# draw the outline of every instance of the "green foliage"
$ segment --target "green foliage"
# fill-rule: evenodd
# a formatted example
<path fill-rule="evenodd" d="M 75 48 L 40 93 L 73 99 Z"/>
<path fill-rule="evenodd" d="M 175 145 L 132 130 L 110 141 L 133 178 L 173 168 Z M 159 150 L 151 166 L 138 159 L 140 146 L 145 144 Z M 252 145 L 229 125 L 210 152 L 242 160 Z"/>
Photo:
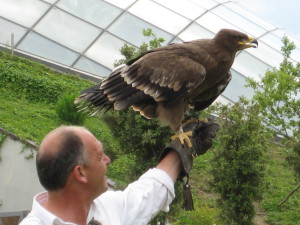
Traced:
<path fill-rule="evenodd" d="M 138 174 L 153 165 L 153 163 L 157 161 L 160 152 L 165 145 L 171 135 L 171 130 L 167 127 L 161 127 L 157 120 L 149 120 L 142 117 L 139 113 L 135 112 L 131 109 L 125 111 L 116 111 L 110 112 L 106 114 L 102 117 L 106 122 L 110 128 L 115 137 L 118 137 L 118 139 L 122 140 L 120 143 L 123 153 L 134 154 L 137 158 L 138 163 L 135 168 L 136 174 Z"/>
<path fill-rule="evenodd" d="M 23 140 L 28 139 L 36 142 L 40 142 L 45 134 L 59 125 L 59 119 L 56 115 L 54 109 L 54 105 L 40 102 L 33 103 L 25 99 L 18 98 L 18 93 L 13 92 L 8 89 L 2 89 L 0 92 L 0 97 L 1 101 L 0 108 L 0 126 L 9 131 L 19 136 Z"/>
<path fill-rule="evenodd" d="M 300 142 L 295 143 L 292 147 L 292 150 L 290 155 L 288 156 L 288 160 L 291 165 L 292 165 L 294 169 L 294 173 L 297 179 L 300 181 L 300 162 L 299 164 L 300 160 Z"/>
<path fill-rule="evenodd" d="M 115 182 L 118 189 L 123 189 L 127 187 L 127 185 L 131 182 L 133 178 L 137 177 L 137 174 L 134 172 L 135 170 L 137 160 L 135 155 L 131 154 L 124 154 L 120 155 L 120 153 L 116 159 L 115 159 L 113 163 L 108 166 L 108 171 L 107 173 L 108 177 L 113 177 Z"/>
<path fill-rule="evenodd" d="M 143 35 L 146 37 L 150 38 L 149 43 L 143 43 L 137 48 L 131 45 L 125 44 L 120 50 L 121 54 L 125 57 L 123 59 L 115 61 L 114 65 L 115 67 L 128 62 L 129 61 L 137 57 L 150 50 L 160 47 L 161 45 L 165 40 L 162 38 L 157 37 L 150 28 L 146 29 L 143 29 Z"/>
<path fill-rule="evenodd" d="M 91 85 L 91 82 L 84 80 L 79 81 L 78 77 L 66 75 L 61 77 L 61 74 L 55 73 L 45 66 L 23 59 L 19 57 L 13 57 L 6 54 L 2 53 L 0 64 L 0 88 L 10 89 L 17 97 L 31 101 L 38 102 L 56 103 L 59 97 L 67 90 L 71 93 L 79 93 L 79 91 Z"/>
<path fill-rule="evenodd" d="M 217 149 L 213 152 L 214 156 L 211 162 L 212 166 L 211 174 L 213 175 L 212 186 L 220 196 L 219 205 L 221 209 L 221 217 L 225 224 L 234 225 L 249 225 L 253 224 L 252 220 L 255 213 L 253 205 L 253 201 L 261 198 L 261 186 L 264 174 L 263 153 L 266 146 L 267 135 L 265 130 L 261 123 L 262 119 L 258 114 L 258 109 L 257 105 L 251 105 L 245 99 L 240 99 L 237 103 L 232 106 L 223 106 L 218 113 L 220 117 L 219 122 L 222 128 L 218 133 L 218 142 Z"/>
<path fill-rule="evenodd" d="M 274 144 L 270 144 L 268 149 L 266 165 L 266 172 L 265 183 L 263 193 L 262 205 L 263 209 L 267 212 L 266 222 L 270 224 L 290 225 L 294 225 L 299 223 L 300 219 L 300 193 L 299 191 L 292 195 L 286 203 L 279 208 L 279 203 L 298 185 L 293 176 L 293 171 L 285 159 L 285 153 L 282 148 Z"/>
<path fill-rule="evenodd" d="M 86 117 L 86 114 L 79 112 L 74 103 L 75 99 L 78 96 L 74 94 L 65 93 L 58 101 L 56 105 L 56 112 L 60 119 L 66 122 L 76 125 L 82 125 Z"/>
<path fill-rule="evenodd" d="M 299 132 L 299 128 L 300 122 L 299 123 L 300 100 L 299 96 L 300 90 L 299 73 L 300 75 L 300 63 L 293 64 L 290 59 L 291 52 L 295 49 L 295 45 L 289 41 L 287 37 L 283 37 L 282 41 L 284 45 L 282 48 L 284 59 L 280 65 L 279 69 L 274 69 L 267 72 L 260 82 L 249 79 L 249 86 L 255 89 L 255 94 L 253 98 L 262 108 L 262 113 L 265 118 L 265 122 L 270 126 L 276 127 L 278 132 L 286 138 L 296 137 Z"/>
<path fill-rule="evenodd" d="M 255 89 L 255 94 L 253 98 L 261 107 L 261 110 L 266 122 L 270 127 L 274 127 L 276 128 L 275 132 L 281 134 L 284 138 L 284 144 L 292 150 L 287 158 L 293 167 L 297 178 L 300 178 L 300 167 L 299 169 L 300 153 L 299 147 L 300 139 L 300 94 L 300 63 L 293 63 L 290 58 L 291 53 L 296 47 L 294 43 L 290 42 L 288 38 L 285 36 L 282 38 L 283 46 L 281 50 L 284 58 L 279 68 L 267 72 L 260 82 L 257 82 L 253 80 L 249 80 L 249 85 Z"/>
<path fill-rule="evenodd" d="M 66 74 L 60 74 L 41 64 L 19 57 L 11 56 L 3 52 L 0 53 L 0 127 L 1 127 L 15 134 L 23 140 L 27 139 L 39 143 L 47 133 L 62 124 L 61 120 L 57 115 L 55 109 L 55 104 L 65 91 L 75 94 L 92 85 L 92 82 L 79 78 L 79 77 Z M 120 148 L 118 142 L 112 135 L 110 130 L 104 122 L 98 118 L 90 118 L 85 119 L 83 126 L 87 127 L 103 143 L 108 155 L 112 152 L 113 157 Z M 41 89 L 34 85 L 41 83 L 45 86 Z M 54 87 L 58 87 L 55 92 L 43 93 L 53 89 Z M 28 82 L 32 84 L 26 84 Z"/>
<path fill-rule="evenodd" d="M 208 207 L 196 205 L 195 210 L 196 211 L 182 211 L 176 216 L 177 220 L 172 222 L 173 225 L 200 225 L 198 224 L 205 225 L 215 225 L 216 223 L 215 216 L 216 218 L 216 211 Z"/>

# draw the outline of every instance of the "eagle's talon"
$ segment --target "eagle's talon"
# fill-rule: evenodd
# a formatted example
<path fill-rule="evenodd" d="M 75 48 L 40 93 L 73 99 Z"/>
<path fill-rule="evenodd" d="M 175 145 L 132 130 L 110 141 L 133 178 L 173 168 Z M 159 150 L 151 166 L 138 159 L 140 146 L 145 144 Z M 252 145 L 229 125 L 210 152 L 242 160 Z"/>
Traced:
<path fill-rule="evenodd" d="M 171 139 L 172 140 L 176 140 L 174 139 L 178 138 L 181 144 L 184 145 L 186 142 L 186 144 L 190 149 L 192 146 L 192 144 L 190 140 L 189 136 L 192 136 L 192 131 L 189 131 L 185 132 L 181 132 L 177 134 L 172 136 Z"/>

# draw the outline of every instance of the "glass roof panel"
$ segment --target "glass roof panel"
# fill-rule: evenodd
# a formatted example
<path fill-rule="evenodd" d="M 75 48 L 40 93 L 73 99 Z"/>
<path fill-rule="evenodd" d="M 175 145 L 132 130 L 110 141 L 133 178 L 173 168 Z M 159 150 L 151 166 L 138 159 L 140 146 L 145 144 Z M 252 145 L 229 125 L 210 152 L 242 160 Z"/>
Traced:
<path fill-rule="evenodd" d="M 300 49 L 298 48 L 296 49 L 291 53 L 291 57 L 294 61 L 299 62 L 300 62 Z"/>
<path fill-rule="evenodd" d="M 72 16 L 57 8 L 54 8 L 46 15 L 40 23 L 38 23 L 34 30 L 52 39 L 57 42 L 66 46 L 76 51 L 81 52 L 86 49 L 89 44 L 100 34 L 101 30 Z"/>
<path fill-rule="evenodd" d="M 10 20 L 27 27 L 31 27 L 46 11 L 50 6 L 50 5 L 41 1 L 23 0 L 22 1 L 16 0 L 1 0 L 0 3 L 0 16 Z"/>
<path fill-rule="evenodd" d="M 216 15 L 210 12 L 208 12 L 205 14 L 197 20 L 196 21 L 197 23 L 211 31 L 215 33 L 216 33 L 221 29 L 225 28 L 234 29 L 238 30 L 238 28 L 234 26 L 234 25 L 227 22 L 223 19 Z"/>
<path fill-rule="evenodd" d="M 233 24 L 241 30 L 242 30 L 248 34 L 254 36 L 254 37 L 258 37 L 265 33 L 267 31 L 266 30 L 259 26 L 255 24 L 251 21 L 247 19 L 226 7 L 222 5 L 220 5 L 212 10 L 211 12 L 216 13 L 214 14 L 219 15 L 227 21 L 232 24 Z"/>
<path fill-rule="evenodd" d="M 231 101 L 222 94 L 221 95 L 220 94 L 216 100 L 215 100 L 213 104 L 216 103 L 220 103 L 225 105 L 230 104 L 233 102 Z"/>
<path fill-rule="evenodd" d="M 247 9 L 240 4 L 239 4 L 236 2 L 232 1 L 231 3 L 226 4 L 226 6 L 228 6 L 233 10 L 244 17 L 256 24 L 260 26 L 266 30 L 272 30 L 276 27 L 272 25 L 250 13 L 249 12 Z"/>
<path fill-rule="evenodd" d="M 165 7 L 170 9 L 192 20 L 196 19 L 199 15 L 203 14 L 203 13 L 207 10 L 202 7 L 190 1 L 184 0 L 175 0 L 177 1 L 171 0 L 153 0 L 159 4 L 164 5 Z"/>
<path fill-rule="evenodd" d="M 273 47 L 274 48 L 278 51 L 281 51 L 281 46 L 282 48 L 283 44 L 280 37 L 276 35 L 275 35 L 272 33 L 267 33 L 267 34 L 260 37 L 259 40 L 261 40 L 268 45 Z"/>
<path fill-rule="evenodd" d="M 18 47 L 18 49 L 44 58 L 49 59 L 55 62 L 70 66 L 75 60 L 78 56 L 76 53 L 66 48 L 39 35 L 33 32 L 30 32 L 26 37 L 20 44 Z"/>
<path fill-rule="evenodd" d="M 234 70 L 231 70 L 232 76 L 232 78 L 222 95 L 223 95 L 228 98 L 235 102 L 239 101 L 239 97 L 243 96 L 249 99 L 251 99 L 254 93 L 254 91 L 253 89 L 249 87 L 245 87 L 246 83 L 246 78 Z"/>
<path fill-rule="evenodd" d="M 198 5 L 205 8 L 206 9 L 210 9 L 219 4 L 221 4 L 213 0 L 199 0 L 201 1 L 197 0 L 191 0 L 189 1 L 193 2 Z"/>
<path fill-rule="evenodd" d="M 134 45 L 139 46 L 144 42 L 148 43 L 149 39 L 143 35 L 141 30 L 146 29 L 151 28 L 154 34 L 165 39 L 164 43 L 168 43 L 171 39 L 173 36 L 170 34 L 144 21 L 137 17 L 136 17 L 129 13 L 125 13 L 116 21 L 113 24 L 108 30 L 109 31 L 117 36 L 118 36 Z"/>
<path fill-rule="evenodd" d="M 291 42 L 292 42 L 297 46 L 296 49 L 293 50 L 291 54 L 291 58 L 296 61 L 299 62 L 300 62 L 300 41 L 297 39 L 291 36 L 288 37 Z"/>
<path fill-rule="evenodd" d="M 74 66 L 74 68 L 84 71 L 89 72 L 89 73 L 97 75 L 101 77 L 107 77 L 111 72 L 111 70 L 102 66 L 99 64 L 87 58 L 83 57 L 82 56 Z"/>
<path fill-rule="evenodd" d="M 108 33 L 104 33 L 89 49 L 86 53 L 87 56 L 93 60 L 102 64 L 106 67 L 112 69 L 114 68 L 114 64 L 116 60 L 124 58 L 121 54 L 119 50 L 122 48 L 125 43 L 125 42 L 114 36 Z"/>
<path fill-rule="evenodd" d="M 184 41 L 180 39 L 176 37 L 177 38 L 175 38 L 168 44 L 175 43 L 181 43 Z"/>
<path fill-rule="evenodd" d="M 14 45 L 16 45 L 20 39 L 25 33 L 27 30 L 24 28 L 4 19 L 0 18 L 0 43 L 9 46 L 11 46 L 11 35 L 13 32 L 14 36 Z"/>
<path fill-rule="evenodd" d="M 278 51 L 261 41 L 260 40 L 258 47 L 259 48 L 251 49 L 247 49 L 246 51 L 251 53 L 264 62 L 272 67 L 277 67 L 282 62 L 283 58 L 282 54 Z"/>
<path fill-rule="evenodd" d="M 271 67 L 262 61 L 248 53 L 247 51 L 241 51 L 236 57 L 233 65 L 232 68 L 241 74 L 242 74 L 246 77 L 249 77 L 259 81 L 268 69 L 272 69 L 272 67 Z"/>
<path fill-rule="evenodd" d="M 130 7 L 128 11 L 137 16 L 151 23 L 156 26 L 161 28 L 173 34 L 176 34 L 191 22 L 190 20 L 177 14 L 166 8 L 156 3 L 149 0 L 139 0 L 139 1 L 135 3 L 132 7 Z M 154 13 L 155 11 L 155 16 L 153 15 Z"/>
<path fill-rule="evenodd" d="M 212 38 L 214 37 L 214 33 L 199 25 L 200 24 L 192 23 L 191 25 L 178 36 L 179 37 L 185 41 L 195 40 L 197 39 L 208 38 Z"/>
<path fill-rule="evenodd" d="M 83 19 L 102 28 L 105 28 L 120 14 L 122 10 L 106 2 L 98 0 L 87 0 L 83 1 L 79 0 L 62 0 L 58 2 L 57 6 Z"/>
<path fill-rule="evenodd" d="M 291 36 L 293 35 L 286 34 L 283 30 L 279 29 L 275 29 L 277 30 L 272 31 L 272 35 L 273 34 L 279 37 L 280 39 L 281 40 L 283 36 L 287 36 L 289 40 L 295 44 L 296 45 L 296 49 L 292 51 L 291 56 L 292 59 L 298 62 L 300 62 L 300 40 L 298 38 Z M 283 46 L 283 43 L 281 43 L 281 46 Z"/>
<path fill-rule="evenodd" d="M 44 0 L 42 1 L 48 2 L 52 4 L 56 2 L 58 0 Z"/>
<path fill-rule="evenodd" d="M 122 1 L 118 0 L 105 0 L 105 1 L 110 3 L 114 5 L 123 9 L 125 9 L 131 5 L 132 3 L 136 1 L 137 0 L 120 0 Z"/>

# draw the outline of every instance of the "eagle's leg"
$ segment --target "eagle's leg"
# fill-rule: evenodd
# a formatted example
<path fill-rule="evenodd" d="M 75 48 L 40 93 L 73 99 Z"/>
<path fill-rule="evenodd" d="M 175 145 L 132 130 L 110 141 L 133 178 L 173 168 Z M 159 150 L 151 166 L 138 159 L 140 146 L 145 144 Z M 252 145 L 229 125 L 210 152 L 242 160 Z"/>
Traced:
<path fill-rule="evenodd" d="M 182 127 L 180 127 L 180 129 L 175 135 L 171 136 L 171 140 L 173 140 L 177 138 L 178 138 L 181 144 L 183 145 L 185 142 L 189 148 L 192 147 L 192 146 L 189 136 L 192 136 L 192 131 L 184 132 L 183 131 Z"/>

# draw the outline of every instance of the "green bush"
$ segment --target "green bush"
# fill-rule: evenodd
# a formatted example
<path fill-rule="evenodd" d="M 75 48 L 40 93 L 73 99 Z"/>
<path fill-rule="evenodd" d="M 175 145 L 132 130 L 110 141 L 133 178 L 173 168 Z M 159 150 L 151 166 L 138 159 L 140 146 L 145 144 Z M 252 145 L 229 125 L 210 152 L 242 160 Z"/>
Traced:
<path fill-rule="evenodd" d="M 130 183 L 131 183 L 133 178 L 137 178 L 135 172 L 134 174 L 136 163 L 136 156 L 132 154 L 121 154 L 123 155 L 118 155 L 118 158 L 113 161 L 113 163 L 108 166 L 108 171 L 107 173 L 108 177 L 113 177 L 115 182 L 116 182 L 117 189 L 124 189 Z"/>
<path fill-rule="evenodd" d="M 261 198 L 262 185 L 264 174 L 264 151 L 266 148 L 267 133 L 262 124 L 262 120 L 258 113 L 258 106 L 249 104 L 242 99 L 231 107 L 226 106 L 222 107 L 219 113 L 221 129 L 218 133 L 218 144 L 213 152 L 214 156 L 212 160 L 212 171 L 213 178 L 212 183 L 213 187 L 220 196 L 219 205 L 221 212 L 220 216 L 226 225 L 253 225 L 252 220 L 255 214 L 253 202 Z"/>
<path fill-rule="evenodd" d="M 76 125 L 82 125 L 85 119 L 86 115 L 85 113 L 79 112 L 74 103 L 76 96 L 77 95 L 65 93 L 62 97 L 57 103 L 56 108 L 56 112 L 60 119 L 66 122 Z"/>

